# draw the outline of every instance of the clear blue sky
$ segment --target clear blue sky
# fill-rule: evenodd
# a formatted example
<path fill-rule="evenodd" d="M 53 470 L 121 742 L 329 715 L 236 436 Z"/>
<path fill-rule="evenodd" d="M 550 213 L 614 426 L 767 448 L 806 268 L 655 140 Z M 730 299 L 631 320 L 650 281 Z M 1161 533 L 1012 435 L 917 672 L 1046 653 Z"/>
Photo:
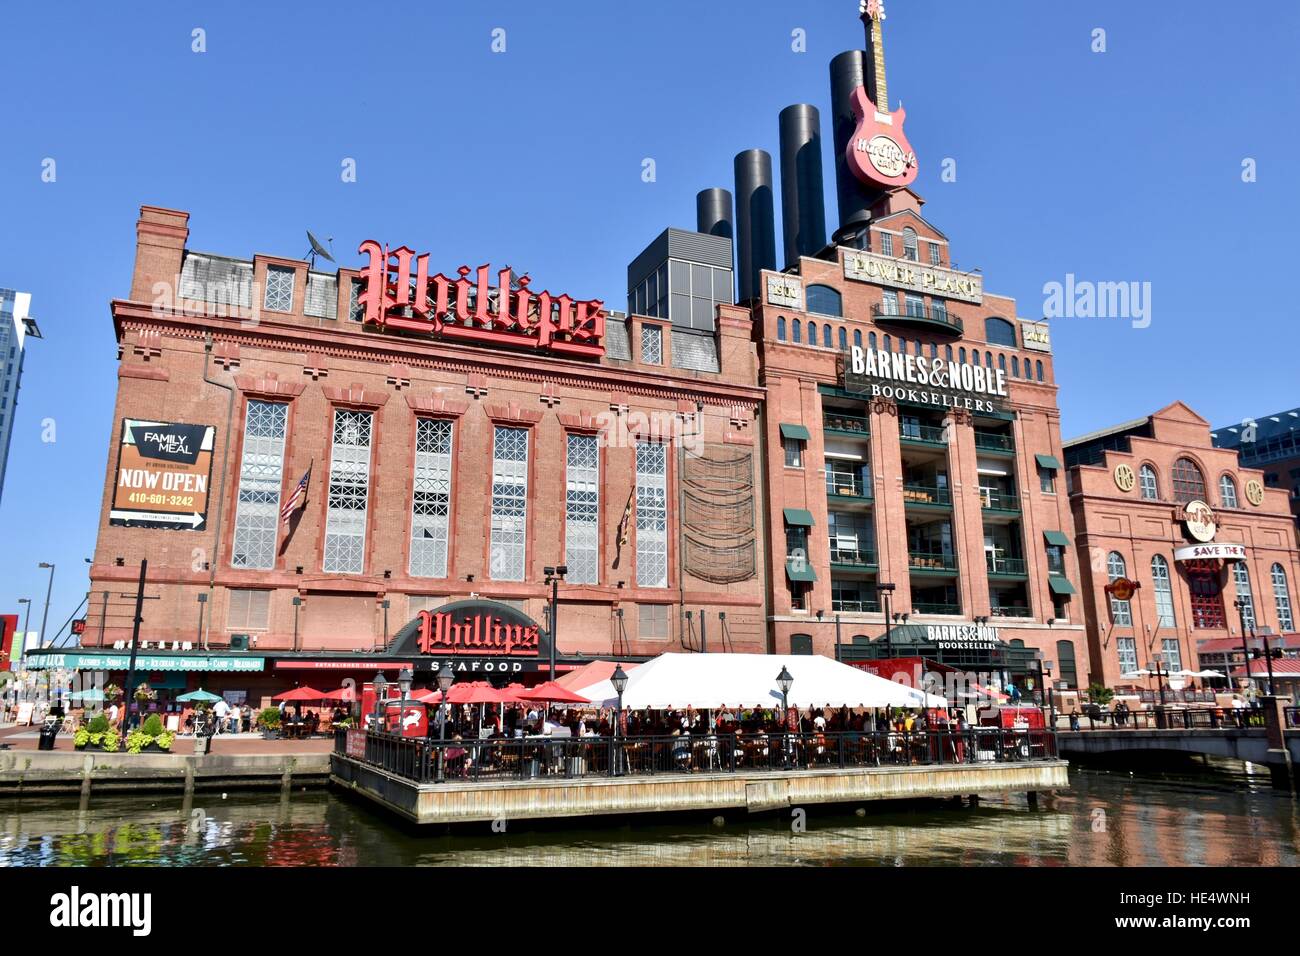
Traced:
<path fill-rule="evenodd" d="M 828 60 L 862 43 L 855 2 L 495 2 L 379 5 L 314 3 L 5 3 L 0 13 L 5 68 L 0 93 L 0 285 L 28 291 L 47 339 L 30 347 L 0 520 L 0 612 L 32 596 L 36 628 L 46 585 L 39 560 L 58 563 L 51 635 L 84 594 L 113 422 L 116 363 L 108 300 L 129 293 L 138 205 L 147 202 L 191 211 L 191 248 L 230 254 L 303 254 L 305 228 L 333 237 L 340 261 L 355 264 L 357 243 L 369 237 L 430 251 L 440 268 L 487 262 L 524 267 L 545 286 L 624 305 L 626 263 L 666 225 L 693 227 L 695 191 L 732 182 L 732 155 L 755 145 L 776 153 L 778 110 L 805 100 L 829 115 Z M 1152 325 L 1138 330 L 1123 320 L 1061 319 L 1052 328 L 1066 437 L 1147 413 L 1182 398 L 1217 425 L 1298 405 L 1294 227 L 1300 215 L 1297 55 L 1300 5 L 1281 3 L 887 0 L 886 40 L 890 96 L 905 102 L 927 215 L 950 236 L 960 266 L 983 269 L 988 290 L 1018 298 L 1022 317 L 1041 315 L 1044 283 L 1065 278 L 1152 283 Z M 939 181 L 942 158 L 957 160 L 957 182 Z M 340 182 L 343 158 L 356 159 L 358 182 Z M 1242 183 L 1241 161 L 1256 159 L 1258 182 Z M 1093 28 L 1105 28 L 1107 53 L 1091 52 Z M 206 30 L 207 53 L 191 52 L 193 28 Z M 506 53 L 491 52 L 492 29 L 506 30 Z M 40 181 L 44 158 L 56 160 L 57 182 Z M 806 30 L 807 53 L 792 52 L 792 30 Z M 58 440 L 42 443 L 41 420 L 54 419 Z M 826 128 L 828 214 L 835 206 Z M 656 160 L 656 182 L 640 179 L 645 157 Z"/>

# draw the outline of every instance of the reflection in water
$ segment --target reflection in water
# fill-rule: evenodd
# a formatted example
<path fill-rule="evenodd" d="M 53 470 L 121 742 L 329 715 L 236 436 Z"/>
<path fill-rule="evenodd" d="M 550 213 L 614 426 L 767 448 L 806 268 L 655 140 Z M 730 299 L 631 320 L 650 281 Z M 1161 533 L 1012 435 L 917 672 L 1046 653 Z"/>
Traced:
<path fill-rule="evenodd" d="M 707 820 L 641 821 L 593 829 L 491 832 L 489 827 L 430 835 L 401 827 L 365 806 L 326 793 L 202 795 L 184 799 L 155 795 L 84 800 L 29 800 L 0 802 L 0 865 L 322 865 L 629 866 L 680 865 L 1077 865 L 1089 866 L 1295 865 L 1300 854 L 1300 821 L 1290 795 L 1269 789 L 1267 776 L 1246 776 L 1224 764 L 1213 776 L 1133 775 L 1126 771 L 1073 770 L 1071 788 L 1030 807 L 1023 795 L 987 797 L 975 808 L 938 801 L 869 806 L 862 818 L 841 809 L 810 808 L 804 832 L 796 832 L 788 815 L 747 820 L 734 810 L 721 828 Z"/>

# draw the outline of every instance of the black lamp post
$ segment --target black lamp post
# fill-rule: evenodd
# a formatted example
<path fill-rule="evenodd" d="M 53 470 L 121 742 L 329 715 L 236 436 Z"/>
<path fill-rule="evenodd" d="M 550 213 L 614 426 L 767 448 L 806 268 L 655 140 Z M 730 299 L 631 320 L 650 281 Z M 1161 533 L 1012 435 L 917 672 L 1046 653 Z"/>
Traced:
<path fill-rule="evenodd" d="M 388 682 L 382 672 L 378 672 L 371 682 L 374 689 L 376 698 L 375 713 L 375 728 L 376 732 L 383 731 L 384 715 Z"/>
<path fill-rule="evenodd" d="M 398 722 L 398 734 L 404 737 L 404 728 L 405 702 L 410 691 L 413 680 L 413 676 L 411 670 L 407 668 L 403 668 L 399 673 L 398 678 L 398 682 L 400 693 L 399 713 Z"/>
<path fill-rule="evenodd" d="M 891 625 L 891 597 L 896 588 L 894 583 L 879 583 L 877 588 L 883 602 L 886 629 L 885 634 L 887 652 L 889 657 L 893 657 Z"/>
<path fill-rule="evenodd" d="M 1266 663 L 1268 679 L 1268 696 L 1272 697 L 1275 693 L 1274 688 L 1274 678 L 1272 661 L 1273 657 L 1273 652 L 1270 646 L 1267 633 L 1262 632 L 1258 635 L 1262 638 L 1263 644 L 1263 650 Z"/>
<path fill-rule="evenodd" d="M 439 727 L 439 734 L 440 744 L 445 744 L 445 726 L 448 702 L 447 698 L 448 692 L 455 680 L 455 675 L 445 662 L 436 675 L 436 682 L 441 693 Z M 440 746 L 438 756 L 436 781 L 441 783 L 444 779 L 444 762 L 445 746 Z"/>
<path fill-rule="evenodd" d="M 621 740 L 621 718 L 623 706 L 623 695 L 628 682 L 628 677 L 619 664 L 609 679 L 617 694 L 618 705 L 615 717 L 614 736 L 616 741 Z M 613 772 L 616 776 L 621 774 L 621 750 L 616 744 L 614 752 L 615 756 Z"/>
<path fill-rule="evenodd" d="M 549 681 L 555 680 L 556 655 L 558 626 L 557 614 L 558 594 L 558 584 L 567 574 L 567 564 L 544 568 L 545 583 L 551 585 L 550 608 L 550 630 Z"/>
<path fill-rule="evenodd" d="M 1238 611 L 1241 630 L 1241 635 L 1243 654 L 1243 666 L 1247 687 L 1250 683 L 1250 653 L 1247 642 L 1247 625 L 1245 615 L 1245 610 L 1249 605 L 1241 599 L 1236 599 L 1233 605 Z M 1253 638 L 1253 628 L 1250 634 Z"/>
<path fill-rule="evenodd" d="M 776 680 L 781 690 L 782 696 L 782 706 L 781 719 L 783 744 L 782 749 L 783 766 L 788 766 L 788 749 L 785 745 L 788 713 L 788 693 L 794 681 L 784 664 L 781 671 L 777 676 Z"/>
<path fill-rule="evenodd" d="M 1161 707 L 1166 706 L 1164 684 L 1162 678 L 1170 673 L 1164 667 L 1163 661 L 1158 658 L 1148 663 L 1148 669 L 1153 673 L 1157 680 Z"/>

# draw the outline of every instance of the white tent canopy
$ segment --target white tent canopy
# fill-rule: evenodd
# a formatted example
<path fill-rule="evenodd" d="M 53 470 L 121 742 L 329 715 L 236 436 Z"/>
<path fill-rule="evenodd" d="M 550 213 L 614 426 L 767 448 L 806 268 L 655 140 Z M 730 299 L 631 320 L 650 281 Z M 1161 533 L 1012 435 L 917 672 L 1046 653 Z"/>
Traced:
<path fill-rule="evenodd" d="M 623 698 L 625 709 L 662 709 L 736 707 L 781 707 L 781 692 L 776 679 L 784 666 L 794 680 L 787 699 L 790 706 L 801 708 L 829 706 L 836 707 L 947 707 L 947 700 L 821 656 L 806 655 L 792 656 L 730 653 L 716 654 L 665 653 L 631 671 Z M 617 706 L 617 695 L 608 679 L 575 691 L 599 706 Z"/>

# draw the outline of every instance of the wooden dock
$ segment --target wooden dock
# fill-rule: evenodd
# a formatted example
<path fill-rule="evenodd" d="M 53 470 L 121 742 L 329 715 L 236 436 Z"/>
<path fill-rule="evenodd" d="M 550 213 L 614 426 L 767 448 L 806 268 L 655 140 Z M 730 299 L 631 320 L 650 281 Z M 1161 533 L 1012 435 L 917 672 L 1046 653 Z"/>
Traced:
<path fill-rule="evenodd" d="M 743 810 L 749 814 L 811 805 L 964 796 L 977 793 L 1046 791 L 1068 787 L 1067 763 L 1062 760 L 886 767 L 675 773 L 642 776 L 466 781 L 419 783 L 335 752 L 330 759 L 330 784 L 364 797 L 409 822 L 434 825 L 674 812 Z"/>

